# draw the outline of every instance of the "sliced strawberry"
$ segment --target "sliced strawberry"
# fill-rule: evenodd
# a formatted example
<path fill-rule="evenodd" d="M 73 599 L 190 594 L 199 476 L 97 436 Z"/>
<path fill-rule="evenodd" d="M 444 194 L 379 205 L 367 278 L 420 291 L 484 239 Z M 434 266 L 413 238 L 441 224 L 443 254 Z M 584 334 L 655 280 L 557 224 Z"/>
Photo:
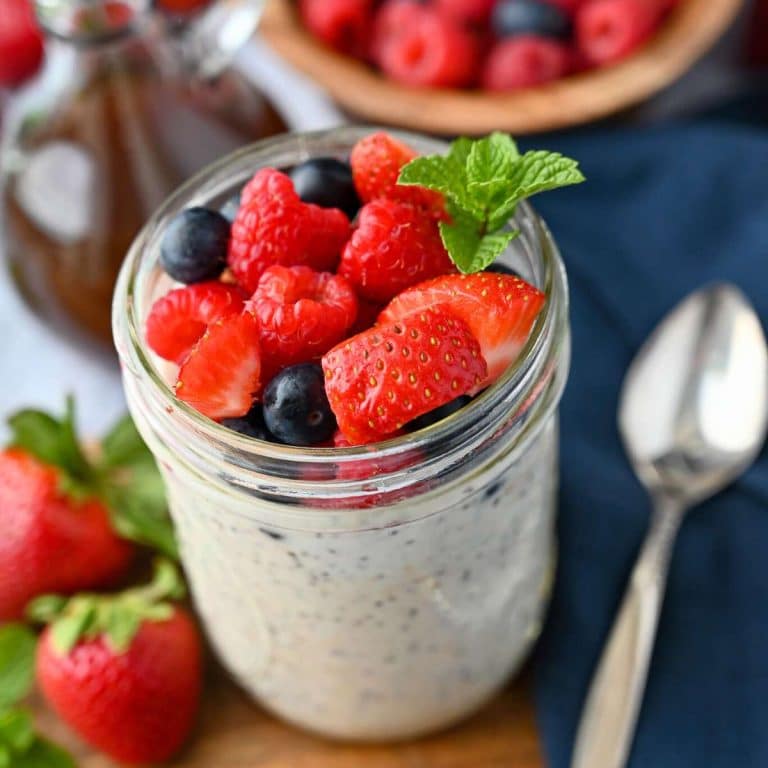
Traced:
<path fill-rule="evenodd" d="M 176 385 L 176 396 L 213 420 L 243 416 L 249 411 L 260 388 L 261 360 L 258 322 L 249 312 L 220 319 L 212 324 L 181 367 Z"/>
<path fill-rule="evenodd" d="M 242 310 L 244 299 L 239 288 L 216 281 L 208 281 L 173 290 L 155 302 L 147 319 L 146 328 L 146 341 L 154 352 L 165 359 L 181 364 L 192 348 L 202 336 L 210 323 L 225 316 L 238 313 Z"/>
<path fill-rule="evenodd" d="M 442 307 L 465 322 L 478 342 L 488 366 L 488 375 L 483 385 L 489 385 L 514 362 L 527 340 L 534 322 L 545 302 L 545 294 L 519 277 L 487 272 L 466 275 L 448 275 L 429 280 L 406 290 L 393 299 L 379 317 L 379 323 L 391 323 L 432 307 Z"/>
<path fill-rule="evenodd" d="M 326 354 L 323 359 L 327 395 L 340 429 L 350 443 L 374 442 L 394 433 L 409 421 L 477 388 L 487 375 L 487 367 L 476 340 L 464 322 L 446 312 L 426 308 L 349 338 Z"/>

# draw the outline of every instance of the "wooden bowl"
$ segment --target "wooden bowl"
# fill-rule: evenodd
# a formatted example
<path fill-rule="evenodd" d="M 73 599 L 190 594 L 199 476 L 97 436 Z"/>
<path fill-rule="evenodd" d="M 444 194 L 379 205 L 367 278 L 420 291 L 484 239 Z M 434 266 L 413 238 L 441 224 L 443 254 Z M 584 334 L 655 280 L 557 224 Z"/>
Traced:
<path fill-rule="evenodd" d="M 682 0 L 662 25 L 655 37 L 634 55 L 615 65 L 569 77 L 540 87 L 507 94 L 494 94 L 478 91 L 414 88 L 392 82 L 365 64 L 331 50 L 315 39 L 302 25 L 292 0 L 268 0 L 261 27 L 262 35 L 280 54 L 326 89 L 338 104 L 354 115 L 375 123 L 385 123 L 436 134 L 479 134 L 498 129 L 520 134 L 567 127 L 604 117 L 643 100 L 675 81 L 723 34 L 743 4 L 743 0 Z"/>

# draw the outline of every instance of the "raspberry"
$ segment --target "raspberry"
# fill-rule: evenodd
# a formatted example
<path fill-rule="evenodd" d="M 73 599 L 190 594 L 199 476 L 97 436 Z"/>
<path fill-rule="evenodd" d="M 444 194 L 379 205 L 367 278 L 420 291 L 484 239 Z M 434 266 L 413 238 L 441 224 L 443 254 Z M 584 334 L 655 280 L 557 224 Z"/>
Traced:
<path fill-rule="evenodd" d="M 372 50 L 376 62 L 384 73 L 395 80 L 413 86 L 446 87 L 462 87 L 471 85 L 477 75 L 479 60 L 479 44 L 472 32 L 457 22 L 428 6 L 422 6 L 410 0 L 391 0 L 382 7 L 376 20 Z"/>
<path fill-rule="evenodd" d="M 260 276 L 267 267 L 277 264 L 285 266 L 306 265 L 318 271 L 333 271 L 338 261 L 339 254 L 350 233 L 349 220 L 343 212 L 334 208 L 323 208 L 300 200 L 289 177 L 274 169 L 267 168 L 259 170 L 242 191 L 242 202 L 232 226 L 228 257 L 228 263 L 237 281 L 250 293 L 255 292 Z"/>
<path fill-rule="evenodd" d="M 402 168 L 419 154 L 406 144 L 394 138 L 385 132 L 377 132 L 369 135 L 358 141 L 351 152 L 350 160 L 355 186 L 361 200 L 366 203 L 379 198 L 386 198 L 410 203 L 426 210 L 434 210 L 439 216 L 444 213 L 444 199 L 439 193 L 418 186 L 398 185 L 397 180 Z"/>
<path fill-rule="evenodd" d="M 571 69 L 571 53 L 566 46 L 551 39 L 530 35 L 506 39 L 497 43 L 491 51 L 486 61 L 483 77 L 483 85 L 486 89 L 496 91 L 507 91 L 530 87 L 561 78 Z"/>
<path fill-rule="evenodd" d="M 373 302 L 385 302 L 407 288 L 426 279 L 456 271 L 444 247 L 436 221 L 410 205 L 387 200 L 377 200 L 365 205 L 360 211 L 357 228 L 343 251 L 339 272 L 351 282 L 363 298 Z"/>
<path fill-rule="evenodd" d="M 584 2 L 584 0 L 545 0 L 553 5 L 557 6 L 568 13 L 573 15 Z"/>
<path fill-rule="evenodd" d="M 162 358 L 181 364 L 192 348 L 203 335 L 209 324 L 218 319 L 241 311 L 244 301 L 241 291 L 236 287 L 216 281 L 208 281 L 173 290 L 156 301 L 152 307 L 146 322 L 146 341 L 150 348 Z"/>
<path fill-rule="evenodd" d="M 625 57 L 645 42 L 653 33 L 668 5 L 668 0 L 587 0 L 579 8 L 576 15 L 576 39 L 579 50 L 590 63 L 601 65 L 617 61 Z"/>
<path fill-rule="evenodd" d="M 481 25 L 487 23 L 496 0 L 435 0 L 435 4 L 438 9 L 446 15 L 455 20 L 464 23 Z"/>
<path fill-rule="evenodd" d="M 327 395 L 340 429 L 350 443 L 375 441 L 394 433 L 410 421 L 476 388 L 487 376 L 487 367 L 477 341 L 463 321 L 445 312 L 429 308 L 350 338 L 327 353 L 323 359 Z"/>
<path fill-rule="evenodd" d="M 354 322 L 357 312 L 357 300 L 353 288 L 345 278 L 325 272 L 319 273 L 302 266 L 290 267 L 274 266 L 267 269 L 262 275 L 255 293 L 246 307 L 259 320 L 261 345 L 264 370 L 262 378 L 266 382 L 280 370 L 288 366 L 318 359 L 343 338 Z"/>
<path fill-rule="evenodd" d="M 365 59 L 369 46 L 372 22 L 372 0 L 301 0 L 300 10 L 305 24 L 314 35 L 333 48 L 347 54 Z"/>
<path fill-rule="evenodd" d="M 384 307 L 382 304 L 370 302 L 364 299 L 358 298 L 358 309 L 356 321 L 350 330 L 350 336 L 368 329 L 375 325 L 378 317 Z"/>

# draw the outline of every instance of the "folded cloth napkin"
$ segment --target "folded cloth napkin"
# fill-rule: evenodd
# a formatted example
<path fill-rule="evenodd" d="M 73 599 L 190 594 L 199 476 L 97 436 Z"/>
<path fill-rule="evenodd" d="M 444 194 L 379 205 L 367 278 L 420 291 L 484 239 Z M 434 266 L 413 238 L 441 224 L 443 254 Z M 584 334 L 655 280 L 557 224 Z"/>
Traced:
<path fill-rule="evenodd" d="M 621 380 L 634 354 L 661 317 L 689 292 L 710 281 L 727 280 L 739 285 L 755 305 L 764 325 L 768 327 L 768 131 L 721 123 L 698 123 L 622 132 L 551 137 L 537 142 L 580 159 L 588 181 L 582 186 L 542 196 L 535 204 L 554 231 L 570 276 L 573 367 L 561 410 L 562 448 L 559 567 L 552 608 L 535 663 L 535 697 L 550 767 L 567 768 L 586 691 L 649 520 L 650 502 L 627 462 L 617 431 L 616 413 Z M 681 531 L 674 557 L 648 684 L 629 766 L 633 768 L 766 768 L 768 764 L 768 452 L 764 451 L 756 465 L 730 489 L 691 512 Z"/>

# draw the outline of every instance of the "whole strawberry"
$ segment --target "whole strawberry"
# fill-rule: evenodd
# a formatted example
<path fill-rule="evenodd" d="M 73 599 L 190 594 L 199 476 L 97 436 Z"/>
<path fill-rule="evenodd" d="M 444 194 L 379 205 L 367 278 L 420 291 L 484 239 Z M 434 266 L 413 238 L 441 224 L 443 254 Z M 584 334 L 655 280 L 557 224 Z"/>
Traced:
<path fill-rule="evenodd" d="M 120 422 L 104 440 L 101 455 L 94 463 L 86 458 L 75 437 L 73 408 L 70 402 L 66 415 L 61 421 L 39 411 L 21 411 L 9 419 L 13 437 L 11 445 L 0 454 L 0 622 L 20 618 L 28 602 L 41 593 L 55 591 L 63 593 L 112 586 L 124 576 L 136 550 L 128 539 L 150 543 L 173 556 L 176 544 L 167 518 L 162 482 L 153 461 L 129 419 Z"/>
<path fill-rule="evenodd" d="M 146 587 L 132 589 L 115 596 L 80 595 L 68 600 L 54 596 L 46 596 L 34 602 L 29 613 L 37 620 L 51 622 L 40 637 L 36 662 L 37 680 L 44 697 L 61 718 L 91 745 L 124 763 L 155 763 L 167 761 L 179 750 L 191 731 L 200 701 L 202 673 L 202 645 L 196 625 L 184 610 L 167 601 L 182 598 L 184 589 L 175 569 L 165 561 L 157 565 L 154 581 Z"/>
<path fill-rule="evenodd" d="M 43 58 L 43 38 L 30 0 L 0 0 L 0 88 L 17 86 L 37 71 Z"/>

